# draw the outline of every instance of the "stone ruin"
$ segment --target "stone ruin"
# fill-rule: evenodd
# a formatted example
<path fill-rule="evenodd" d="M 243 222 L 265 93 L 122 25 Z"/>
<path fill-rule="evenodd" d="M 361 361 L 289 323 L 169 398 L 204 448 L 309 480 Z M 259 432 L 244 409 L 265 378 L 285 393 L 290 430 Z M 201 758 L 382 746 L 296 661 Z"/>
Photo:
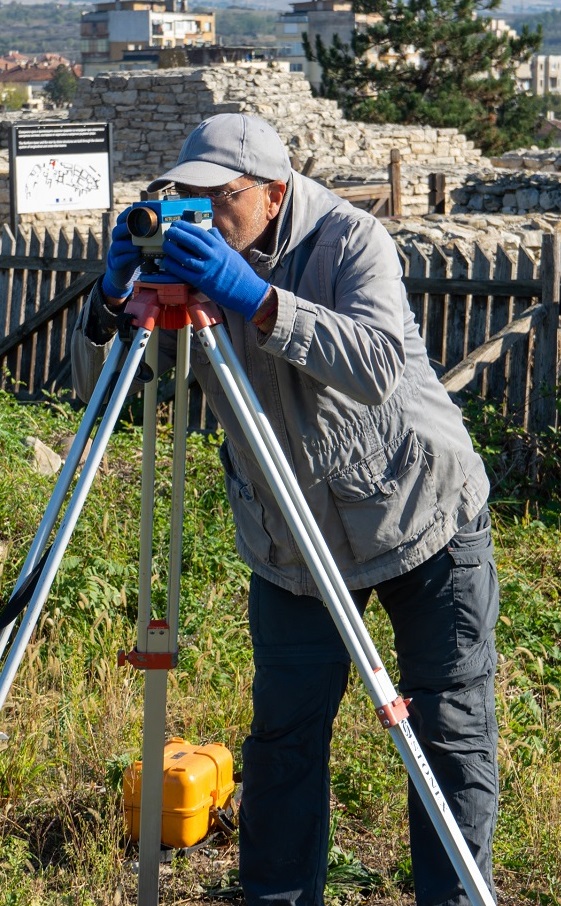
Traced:
<path fill-rule="evenodd" d="M 385 221 L 397 240 L 410 242 L 415 235 L 445 244 L 488 237 L 490 242 L 509 237 L 513 245 L 523 244 L 539 248 L 542 231 L 554 229 L 561 214 L 561 189 L 557 170 L 526 166 L 529 153 L 491 161 L 456 129 L 356 123 L 346 120 L 334 101 L 313 97 L 309 82 L 299 73 L 289 73 L 279 65 L 229 64 L 199 68 L 114 72 L 81 78 L 72 106 L 61 114 L 74 122 L 109 122 L 113 128 L 114 200 L 117 211 L 138 198 L 149 180 L 174 164 L 186 132 L 210 114 L 222 112 L 246 112 L 260 115 L 272 124 L 286 143 L 295 169 L 311 168 L 310 175 L 328 185 L 347 182 L 386 182 L 391 149 L 400 151 L 402 217 Z M 446 215 L 430 214 L 429 199 L 431 173 L 445 176 Z M 7 151 L 0 151 L 0 219 L 9 220 L 9 197 Z M 61 212 L 55 223 L 73 223 L 82 228 L 99 229 L 99 212 Z M 21 216 L 21 223 L 53 224 L 53 213 Z M 0 145 L 7 147 L 7 122 L 0 124 Z"/>

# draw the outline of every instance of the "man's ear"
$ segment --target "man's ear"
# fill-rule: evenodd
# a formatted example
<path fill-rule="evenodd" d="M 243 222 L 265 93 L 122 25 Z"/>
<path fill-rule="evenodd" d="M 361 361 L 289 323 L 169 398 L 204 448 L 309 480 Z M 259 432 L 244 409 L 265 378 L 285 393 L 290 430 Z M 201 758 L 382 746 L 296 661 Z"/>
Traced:
<path fill-rule="evenodd" d="M 280 209 L 285 192 L 286 192 L 287 184 L 281 181 L 274 181 L 267 184 L 266 188 L 267 192 L 267 208 L 266 215 L 268 220 L 273 220 L 277 215 Z"/>

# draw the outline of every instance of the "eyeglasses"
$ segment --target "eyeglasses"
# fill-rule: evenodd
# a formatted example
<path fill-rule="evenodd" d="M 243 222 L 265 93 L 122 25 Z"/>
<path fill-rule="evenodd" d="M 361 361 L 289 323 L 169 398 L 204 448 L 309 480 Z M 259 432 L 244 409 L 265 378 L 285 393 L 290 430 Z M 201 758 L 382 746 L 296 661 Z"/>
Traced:
<path fill-rule="evenodd" d="M 214 207 L 220 207 L 226 204 L 235 195 L 256 187 L 260 188 L 268 184 L 267 181 L 260 181 L 236 190 L 214 190 L 210 189 L 197 193 L 178 183 L 175 183 L 175 189 L 180 198 L 209 198 Z"/>

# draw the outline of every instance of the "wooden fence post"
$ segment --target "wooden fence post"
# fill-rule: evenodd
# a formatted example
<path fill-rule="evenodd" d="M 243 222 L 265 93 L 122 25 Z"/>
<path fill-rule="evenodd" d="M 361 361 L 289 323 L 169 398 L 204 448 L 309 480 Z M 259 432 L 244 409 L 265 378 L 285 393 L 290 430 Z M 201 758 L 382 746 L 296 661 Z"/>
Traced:
<path fill-rule="evenodd" d="M 446 179 L 444 174 L 440 173 L 429 173 L 429 196 L 428 201 L 429 209 L 429 213 L 437 213 L 444 214 L 446 211 Z"/>
<path fill-rule="evenodd" d="M 390 187 L 391 187 L 391 207 L 390 216 L 401 216 L 402 211 L 401 192 L 401 166 L 400 151 L 397 149 L 391 149 L 390 154 L 390 161 L 388 171 Z"/>
<path fill-rule="evenodd" d="M 560 264 L 561 234 L 557 229 L 554 234 L 545 234 L 542 241 L 541 258 L 542 301 L 545 311 L 544 321 L 536 336 L 534 351 L 533 376 L 529 422 L 529 428 L 537 433 L 556 426 L 557 417 L 556 394 L 558 375 L 558 341 L 561 268 Z"/>
<path fill-rule="evenodd" d="M 114 209 L 106 212 L 102 212 L 101 223 L 101 247 L 103 261 L 105 259 L 111 243 L 112 231 L 116 223 L 117 217 L 117 213 Z"/>

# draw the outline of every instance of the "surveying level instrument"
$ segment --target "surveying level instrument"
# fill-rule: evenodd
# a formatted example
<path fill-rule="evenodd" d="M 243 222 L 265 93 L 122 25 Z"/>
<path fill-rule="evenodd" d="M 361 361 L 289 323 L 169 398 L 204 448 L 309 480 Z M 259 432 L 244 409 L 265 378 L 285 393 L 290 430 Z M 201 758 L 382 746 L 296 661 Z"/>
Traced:
<path fill-rule="evenodd" d="M 157 397 L 157 380 L 149 380 L 144 389 L 142 488 L 137 643 L 132 652 L 120 654 L 120 661 L 145 671 L 138 897 L 138 906 L 156 906 L 158 899 L 160 852 L 160 816 L 162 812 L 162 772 L 165 731 L 167 674 L 176 666 L 181 565 L 187 421 L 187 395 L 191 333 L 194 328 L 311 573 L 373 703 L 381 726 L 391 734 L 417 791 L 473 906 L 495 906 L 494 901 L 439 787 L 408 720 L 407 702 L 397 693 L 338 570 L 265 413 L 235 353 L 218 308 L 201 294 L 192 294 L 184 284 L 158 283 L 149 277 L 136 282 L 132 297 L 125 310 L 128 333 L 120 332 L 111 349 L 12 596 L 0 615 L 1 656 L 19 610 L 27 608 L 0 675 L 0 708 L 2 707 L 67 545 L 121 409 L 141 365 L 148 374 L 158 374 L 158 328 L 178 330 L 167 612 L 165 620 L 152 620 L 150 603 Z M 108 395 L 108 402 L 60 526 L 50 547 L 46 545 L 91 433 Z"/>

